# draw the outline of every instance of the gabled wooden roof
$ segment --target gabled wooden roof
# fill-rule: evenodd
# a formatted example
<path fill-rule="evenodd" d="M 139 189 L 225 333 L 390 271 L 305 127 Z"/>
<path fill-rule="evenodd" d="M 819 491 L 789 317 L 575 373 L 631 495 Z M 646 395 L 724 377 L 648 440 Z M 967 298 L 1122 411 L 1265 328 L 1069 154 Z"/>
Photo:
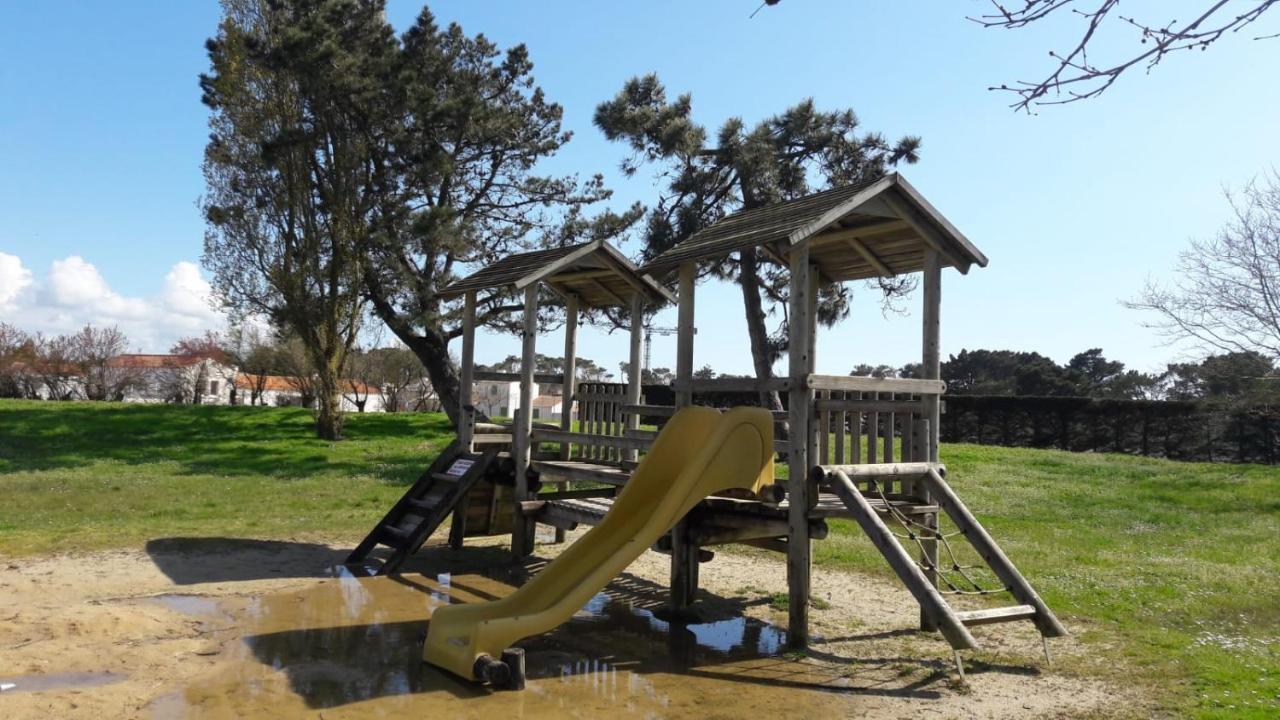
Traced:
<path fill-rule="evenodd" d="M 757 246 L 781 260 L 799 243 L 809 243 L 811 259 L 826 281 L 841 281 L 918 272 L 923 269 L 926 250 L 939 250 L 944 264 L 958 268 L 963 274 L 973 265 L 985 266 L 989 260 L 973 245 L 901 176 L 895 173 L 870 182 L 836 188 L 797 199 L 733 214 L 694 234 L 643 267 L 642 271 L 660 277 L 685 262 L 717 259 L 742 248 Z"/>
<path fill-rule="evenodd" d="M 650 277 L 641 274 L 635 265 L 613 246 L 601 239 L 587 243 L 511 255 L 449 285 L 438 293 L 443 298 L 451 298 L 472 291 L 506 288 L 523 289 L 534 283 L 543 282 L 561 295 L 576 295 L 583 306 L 627 306 L 636 294 L 642 294 L 650 302 L 674 302 L 674 296 Z"/>

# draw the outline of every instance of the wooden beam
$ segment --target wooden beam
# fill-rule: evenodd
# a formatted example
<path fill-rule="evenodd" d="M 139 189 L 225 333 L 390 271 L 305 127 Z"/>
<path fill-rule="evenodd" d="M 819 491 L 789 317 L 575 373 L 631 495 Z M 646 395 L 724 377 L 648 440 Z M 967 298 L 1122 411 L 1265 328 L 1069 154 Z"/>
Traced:
<path fill-rule="evenodd" d="M 533 272 L 521 278 L 514 283 L 515 289 L 528 289 L 528 287 L 536 287 L 539 281 L 555 274 L 564 268 L 569 267 L 583 258 L 600 249 L 604 240 L 597 240 L 588 243 L 558 259 L 543 265 Z"/>
<path fill-rule="evenodd" d="M 615 301 L 620 306 L 624 307 L 628 305 L 627 301 L 609 288 L 597 279 L 590 279 L 588 283 Z"/>
<path fill-rule="evenodd" d="M 510 373 L 489 371 L 476 371 L 473 375 L 474 381 L 515 382 L 520 381 L 522 374 L 518 372 L 514 373 Z M 559 384 L 563 382 L 564 378 L 563 374 L 539 373 L 534 373 L 533 378 L 535 383 L 544 384 Z"/>
<path fill-rule="evenodd" d="M 722 378 L 677 380 L 672 383 L 672 387 L 678 392 L 684 391 L 719 392 L 767 392 L 774 391 L 785 392 L 791 388 L 792 384 L 788 378 L 770 378 L 763 380 L 749 378 Z"/>
<path fill-rule="evenodd" d="M 547 282 L 563 283 L 594 279 L 613 276 L 617 274 L 613 269 L 592 269 L 558 274 L 547 278 Z"/>
<path fill-rule="evenodd" d="M 808 451 L 811 413 L 810 392 L 804 381 L 811 373 L 809 358 L 811 329 L 809 296 L 816 288 L 811 279 L 809 244 L 802 242 L 793 246 L 790 256 L 790 325 L 789 378 L 791 382 L 789 393 L 789 472 L 788 547 L 787 570 L 789 603 L 788 618 L 788 642 L 792 647 L 803 649 L 808 645 L 808 609 L 810 594 L 811 549 L 808 520 L 809 499 L 809 464 Z"/>
<path fill-rule="evenodd" d="M 865 376 L 845 376 L 812 374 L 802 379 L 802 384 L 810 389 L 841 390 L 849 391 L 906 393 L 926 395 L 937 395 L 945 391 L 945 383 L 939 380 L 904 378 L 880 378 Z"/>
<path fill-rule="evenodd" d="M 459 384 L 460 426 L 458 430 L 458 437 L 463 452 L 472 452 L 473 448 L 475 413 L 473 396 L 474 376 L 475 325 L 476 313 L 476 290 L 465 292 L 462 323 L 463 327 L 463 339 L 461 355 L 461 368 Z"/>
<path fill-rule="evenodd" d="M 815 403 L 816 409 L 820 412 L 899 412 L 903 413 L 916 412 L 923 412 L 923 401 L 856 400 L 834 399 L 818 399 Z"/>
<path fill-rule="evenodd" d="M 814 248 L 826 245 L 844 242 L 849 239 L 865 239 L 894 233 L 911 228 L 909 224 L 903 220 L 896 218 L 882 219 L 878 222 L 850 227 L 837 227 L 817 234 L 811 237 L 809 241 Z"/>
<path fill-rule="evenodd" d="M 539 429 L 534 429 L 531 434 L 535 442 L 551 442 L 570 443 L 627 449 L 647 450 L 652 444 L 652 440 L 647 438 L 616 436 L 592 433 L 566 432 L 561 430 Z"/>
<path fill-rule="evenodd" d="M 516 502 L 532 499 L 528 477 L 531 458 L 532 441 L 532 404 L 535 382 L 538 294 L 537 283 L 525 287 L 522 336 L 522 358 L 520 388 L 520 405 L 512 427 L 515 474 L 515 495 Z M 514 519 L 512 549 L 514 557 L 521 559 L 532 552 L 534 521 L 527 519 L 517 508 Z"/>
<path fill-rule="evenodd" d="M 845 244 L 847 245 L 860 255 L 883 276 L 888 277 L 895 275 L 895 272 L 887 265 L 860 240 L 855 237 L 845 238 Z"/>
<path fill-rule="evenodd" d="M 960 257 L 949 248 L 947 243 L 940 233 L 936 231 L 925 216 L 908 203 L 890 193 L 884 193 L 883 200 L 893 211 L 897 213 L 921 236 L 922 240 L 938 253 L 946 257 L 949 262 L 963 273 L 967 273 L 971 263 L 967 259 Z"/>
<path fill-rule="evenodd" d="M 696 263 L 686 262 L 679 267 L 678 300 L 676 384 L 692 382 L 694 355 Z M 692 404 L 692 389 L 678 389 L 676 391 L 676 406 L 681 407 Z"/>

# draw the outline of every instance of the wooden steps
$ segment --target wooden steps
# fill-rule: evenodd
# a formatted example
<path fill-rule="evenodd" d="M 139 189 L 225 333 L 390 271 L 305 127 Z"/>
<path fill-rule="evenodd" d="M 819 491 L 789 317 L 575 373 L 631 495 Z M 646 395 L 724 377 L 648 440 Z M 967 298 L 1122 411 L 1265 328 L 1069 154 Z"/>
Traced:
<path fill-rule="evenodd" d="M 909 473 L 877 473 L 866 466 L 822 466 L 815 469 L 814 475 L 831 486 L 919 604 L 923 615 L 942 633 L 954 650 L 976 648 L 977 644 L 968 627 L 1030 619 L 1044 638 L 1064 636 L 1067 631 L 942 477 L 940 467 L 922 463 L 910 463 L 927 466 L 921 475 L 914 466 Z M 938 589 L 933 578 L 926 575 L 940 569 L 935 563 L 919 563 L 910 556 L 883 520 L 883 510 L 873 507 L 873 501 L 858 488 L 852 475 L 866 478 L 911 475 L 924 496 L 934 499 L 939 510 L 946 512 L 960 532 L 1019 604 L 1014 606 L 962 611 L 953 609 Z"/>
<path fill-rule="evenodd" d="M 387 513 L 345 560 L 346 564 L 365 564 L 376 547 L 380 545 L 393 549 L 391 555 L 377 567 L 376 574 L 385 575 L 396 572 L 408 557 L 418 550 L 427 539 L 460 504 L 464 505 L 468 494 L 498 456 L 497 447 L 481 453 L 462 453 L 456 440 L 440 454 L 428 469 Z"/>
<path fill-rule="evenodd" d="M 990 624 L 1033 619 L 1036 614 L 1036 609 L 1028 604 L 966 611 L 955 611 L 956 618 L 967 627 Z"/>

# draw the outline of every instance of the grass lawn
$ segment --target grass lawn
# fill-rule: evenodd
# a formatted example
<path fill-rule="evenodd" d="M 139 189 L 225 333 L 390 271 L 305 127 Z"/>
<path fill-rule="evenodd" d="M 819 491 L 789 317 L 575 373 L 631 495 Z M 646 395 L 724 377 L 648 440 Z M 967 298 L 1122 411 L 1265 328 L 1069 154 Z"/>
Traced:
<path fill-rule="evenodd" d="M 150 537 L 286 537 L 362 535 L 424 470 L 431 458 L 452 439 L 452 427 L 442 414 L 383 414 L 351 415 L 343 442 L 319 441 L 311 431 L 310 411 L 296 408 L 181 406 L 74 402 L 0 401 L 0 553 L 13 555 L 122 546 L 138 547 Z"/>
<path fill-rule="evenodd" d="M 1071 670 L 1156 688 L 1173 712 L 1221 718 L 1280 716 L 1280 468 L 1183 463 L 1129 457 L 959 445 L 942 448 L 954 487 L 1065 622 L 1098 652 L 1087 658 L 1059 661 Z M 0 401 L 0 554 L 11 556 L 65 550 L 139 546 L 149 538 L 186 536 L 284 538 L 360 536 L 450 439 L 451 430 L 443 415 L 352 415 L 344 442 L 328 443 L 312 437 L 308 412 L 295 409 L 187 407 Z M 852 523 L 834 522 L 829 540 L 814 544 L 818 563 L 889 575 L 884 562 Z"/>

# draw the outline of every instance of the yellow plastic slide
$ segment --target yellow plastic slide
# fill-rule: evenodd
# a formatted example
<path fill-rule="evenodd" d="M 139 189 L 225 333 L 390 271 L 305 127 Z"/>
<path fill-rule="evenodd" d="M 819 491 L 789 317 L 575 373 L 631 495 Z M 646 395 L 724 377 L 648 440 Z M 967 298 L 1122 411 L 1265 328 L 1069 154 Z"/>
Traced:
<path fill-rule="evenodd" d="M 724 413 L 705 407 L 689 407 L 679 410 L 664 427 L 603 520 L 513 594 L 496 601 L 438 608 L 430 619 L 423 659 L 465 678 L 497 681 L 476 670 L 495 663 L 503 651 L 520 639 L 549 631 L 566 621 L 699 502 L 709 494 L 735 488 L 754 490 L 773 481 L 773 422 L 770 412 L 760 408 L 736 408 Z"/>

